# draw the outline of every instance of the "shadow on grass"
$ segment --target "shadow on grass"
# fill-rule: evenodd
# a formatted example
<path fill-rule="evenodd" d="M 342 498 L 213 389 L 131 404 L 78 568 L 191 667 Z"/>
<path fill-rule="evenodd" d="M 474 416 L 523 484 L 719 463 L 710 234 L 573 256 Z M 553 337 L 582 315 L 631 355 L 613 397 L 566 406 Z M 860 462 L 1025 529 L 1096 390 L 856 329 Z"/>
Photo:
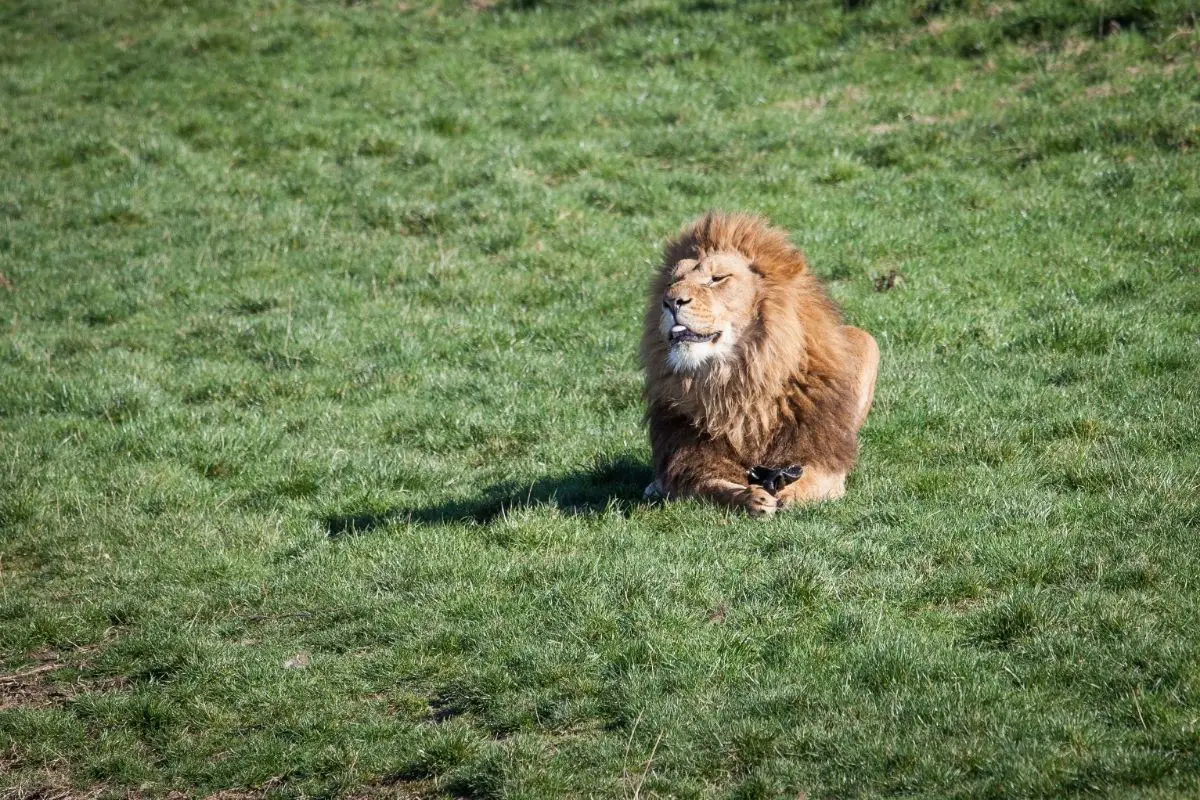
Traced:
<path fill-rule="evenodd" d="M 538 480 L 532 484 L 502 483 L 488 488 L 481 496 L 471 499 L 449 501 L 438 505 L 420 508 L 396 508 L 324 517 L 322 521 L 329 539 L 365 533 L 394 522 L 412 522 L 425 525 L 438 525 L 469 521 L 486 525 L 502 514 L 517 508 L 542 505 L 552 506 L 572 515 L 596 514 L 613 506 L 626 514 L 643 500 L 643 491 L 654 475 L 648 466 L 628 456 L 598 463 L 590 469 L 569 473 L 563 476 Z"/>

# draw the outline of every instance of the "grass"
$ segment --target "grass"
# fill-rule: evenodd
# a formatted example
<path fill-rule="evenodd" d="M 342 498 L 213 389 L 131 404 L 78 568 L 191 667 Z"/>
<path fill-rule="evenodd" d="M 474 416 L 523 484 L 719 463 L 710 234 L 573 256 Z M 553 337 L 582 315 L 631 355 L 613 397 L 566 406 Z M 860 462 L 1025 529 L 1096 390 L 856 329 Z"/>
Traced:
<path fill-rule="evenodd" d="M 18 798 L 109 795 L 554 797 L 1196 796 L 1200 791 L 1200 402 L 1200 42 L 1189 3 L 1166 0 L 755 2 L 248 3 L 24 0 L 0 8 L 0 723 L 0 792 Z M 792 232 L 853 322 L 873 332 L 884 351 L 878 395 L 846 499 L 760 523 L 701 504 L 642 505 L 647 459 L 635 349 L 645 284 L 663 238 L 708 207 L 758 211 Z"/>

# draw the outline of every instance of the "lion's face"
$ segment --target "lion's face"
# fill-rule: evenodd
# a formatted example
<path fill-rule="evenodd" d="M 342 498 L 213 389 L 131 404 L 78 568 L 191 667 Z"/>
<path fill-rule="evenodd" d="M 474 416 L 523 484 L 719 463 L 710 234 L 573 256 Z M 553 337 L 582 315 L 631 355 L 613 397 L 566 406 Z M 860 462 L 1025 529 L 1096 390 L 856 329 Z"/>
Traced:
<path fill-rule="evenodd" d="M 723 360 L 731 357 L 739 340 L 756 316 L 754 312 L 760 288 L 760 278 L 751 270 L 749 261 L 737 253 L 715 253 L 702 258 L 681 260 L 672 269 L 669 282 L 662 298 L 660 331 L 667 344 L 667 362 L 674 372 L 694 372 L 710 362 Z"/>

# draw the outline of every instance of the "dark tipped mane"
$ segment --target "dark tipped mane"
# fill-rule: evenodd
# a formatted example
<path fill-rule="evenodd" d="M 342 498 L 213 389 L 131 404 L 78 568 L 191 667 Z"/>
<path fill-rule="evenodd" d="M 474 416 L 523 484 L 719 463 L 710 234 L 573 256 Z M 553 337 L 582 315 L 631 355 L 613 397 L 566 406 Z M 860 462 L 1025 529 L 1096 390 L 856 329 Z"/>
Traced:
<path fill-rule="evenodd" d="M 726 214 L 711 212 L 684 230 L 681 235 L 667 244 L 664 254 L 665 269 L 685 258 L 702 258 L 708 254 L 722 252 L 737 252 L 750 260 L 752 269 L 767 279 L 773 281 L 787 281 L 808 270 L 802 252 L 790 243 L 785 233 L 768 225 L 762 218 L 744 214 Z"/>

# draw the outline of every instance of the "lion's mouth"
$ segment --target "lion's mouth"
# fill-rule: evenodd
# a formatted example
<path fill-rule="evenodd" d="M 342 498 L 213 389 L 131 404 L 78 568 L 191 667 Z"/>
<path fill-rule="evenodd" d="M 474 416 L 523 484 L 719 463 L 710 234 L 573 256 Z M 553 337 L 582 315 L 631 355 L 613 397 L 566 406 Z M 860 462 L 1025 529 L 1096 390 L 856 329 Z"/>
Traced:
<path fill-rule="evenodd" d="M 669 335 L 669 339 L 672 344 L 683 342 L 692 343 L 708 342 L 711 343 L 716 341 L 721 335 L 720 330 L 711 334 L 701 334 L 696 332 L 681 324 L 676 324 L 670 330 Z"/>

